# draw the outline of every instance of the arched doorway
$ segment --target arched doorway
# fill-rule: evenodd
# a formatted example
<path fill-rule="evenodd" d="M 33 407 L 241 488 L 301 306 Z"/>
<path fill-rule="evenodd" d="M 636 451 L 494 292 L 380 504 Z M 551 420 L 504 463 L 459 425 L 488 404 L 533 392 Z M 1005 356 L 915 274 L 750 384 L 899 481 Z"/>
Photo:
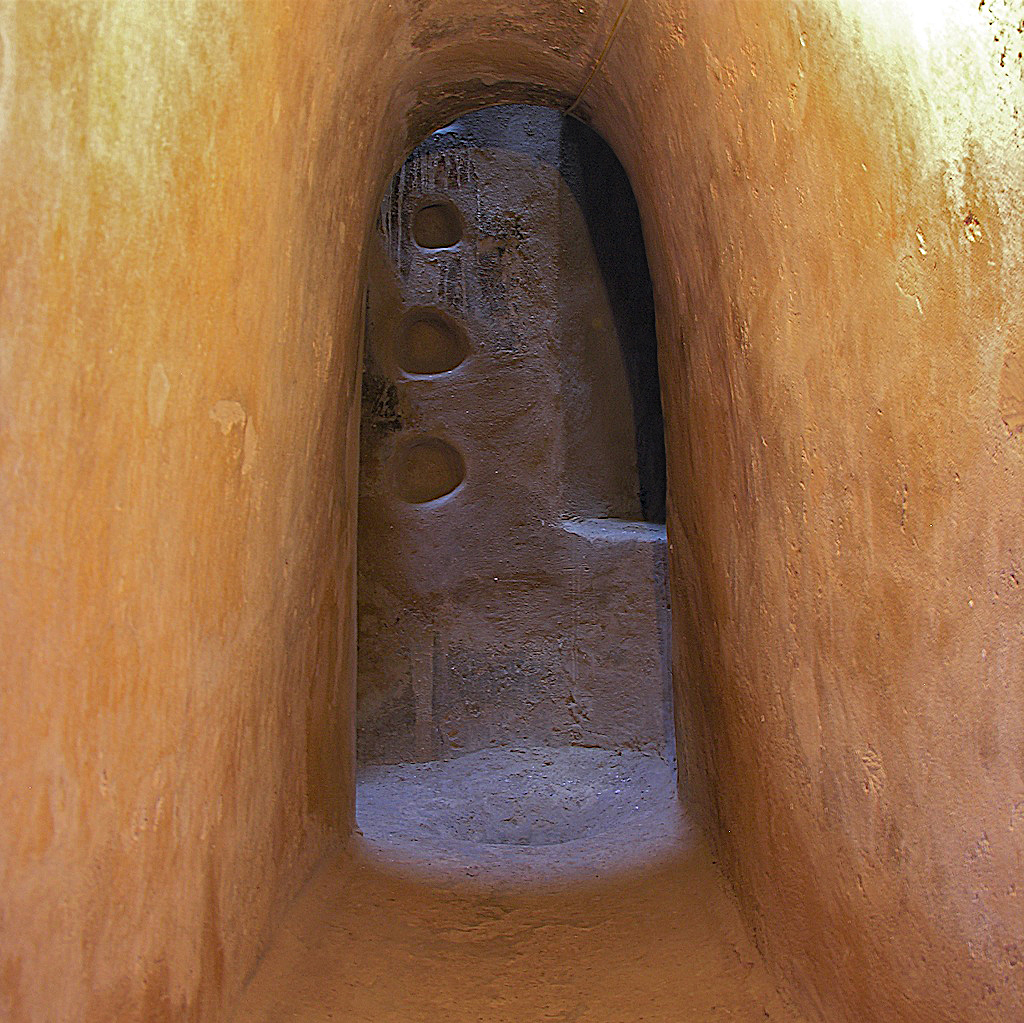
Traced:
<path fill-rule="evenodd" d="M 626 175 L 608 145 L 587 126 L 541 106 L 498 106 L 471 113 L 429 137 L 401 167 L 383 204 L 370 263 L 362 414 L 359 535 L 359 656 L 357 724 L 365 813 L 380 814 L 403 800 L 389 780 L 410 776 L 380 766 L 418 763 L 417 784 L 431 788 L 442 775 L 448 797 L 409 799 L 439 808 L 437 827 L 490 844 L 560 844 L 621 820 L 616 807 L 645 800 L 652 787 L 669 799 L 674 748 L 665 526 L 665 459 L 652 291 L 637 207 Z M 465 782 L 464 804 L 450 794 Z"/>

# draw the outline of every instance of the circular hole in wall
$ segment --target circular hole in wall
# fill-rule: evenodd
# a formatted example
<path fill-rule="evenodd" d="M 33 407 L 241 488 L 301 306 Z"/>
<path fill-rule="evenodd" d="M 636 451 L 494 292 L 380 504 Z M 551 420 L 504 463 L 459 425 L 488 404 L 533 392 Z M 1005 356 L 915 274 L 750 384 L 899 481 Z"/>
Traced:
<path fill-rule="evenodd" d="M 436 500 L 453 492 L 465 478 L 465 465 L 461 454 L 450 444 L 438 438 L 421 438 L 405 443 L 396 454 L 396 485 L 399 496 L 408 503 L 421 504 Z"/>
<path fill-rule="evenodd" d="M 412 223 L 412 232 L 414 240 L 420 248 L 431 249 L 447 248 L 458 244 L 462 237 L 462 219 L 455 205 L 448 200 L 436 200 L 423 205 L 414 213 Z"/>
<path fill-rule="evenodd" d="M 469 343 L 465 328 L 450 318 L 437 310 L 416 310 L 406 319 L 396 343 L 395 356 L 400 369 L 409 374 L 418 375 L 433 375 L 451 371 L 463 362 L 469 351 Z"/>

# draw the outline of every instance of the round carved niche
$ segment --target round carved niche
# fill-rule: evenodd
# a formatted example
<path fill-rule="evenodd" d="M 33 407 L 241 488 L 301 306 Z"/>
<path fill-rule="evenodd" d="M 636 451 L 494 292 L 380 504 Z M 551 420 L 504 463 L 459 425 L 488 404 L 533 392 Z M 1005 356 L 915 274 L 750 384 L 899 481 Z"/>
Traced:
<path fill-rule="evenodd" d="M 453 247 L 461 241 L 463 234 L 462 218 L 456 206 L 448 200 L 441 199 L 429 201 L 420 206 L 412 216 L 412 233 L 415 243 L 422 249 L 440 249 Z"/>
<path fill-rule="evenodd" d="M 397 494 L 401 499 L 410 504 L 424 504 L 438 500 L 452 493 L 465 479 L 465 463 L 459 451 L 446 441 L 435 437 L 421 437 L 407 441 L 401 445 L 395 455 L 394 476 Z"/>
<path fill-rule="evenodd" d="M 469 342 L 465 328 L 459 323 L 440 311 L 431 309 L 413 310 L 402 322 L 394 347 L 395 359 L 399 368 L 407 374 L 417 376 L 437 375 L 451 371 L 460 365 L 469 353 Z"/>

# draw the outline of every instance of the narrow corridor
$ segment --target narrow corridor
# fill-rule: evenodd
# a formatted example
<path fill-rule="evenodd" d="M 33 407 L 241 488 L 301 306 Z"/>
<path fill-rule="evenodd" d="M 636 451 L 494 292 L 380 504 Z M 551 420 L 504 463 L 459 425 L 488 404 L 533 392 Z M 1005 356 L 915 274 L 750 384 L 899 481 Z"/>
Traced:
<path fill-rule="evenodd" d="M 779 1023 L 838 1023 L 1023 1023 L 1024 994 L 1024 0 L 305 0 L 301 2 L 0 1 L 0 815 L 0 1023 L 544 1023 Z M 608 145 L 634 198 L 628 210 L 582 131 Z M 643 287 L 613 272 L 647 267 Z"/>

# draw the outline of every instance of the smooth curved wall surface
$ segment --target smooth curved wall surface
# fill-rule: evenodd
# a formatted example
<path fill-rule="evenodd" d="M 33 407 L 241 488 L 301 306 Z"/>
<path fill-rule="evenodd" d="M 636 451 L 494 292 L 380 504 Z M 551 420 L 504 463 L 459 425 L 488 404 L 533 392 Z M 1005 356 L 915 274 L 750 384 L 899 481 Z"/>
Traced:
<path fill-rule="evenodd" d="M 4 84 L 0 123 L 0 489 L 2 496 L 0 639 L 4 650 L 0 694 L 0 1017 L 9 1023 L 216 1020 L 239 988 L 281 910 L 319 859 L 347 835 L 352 817 L 351 674 L 354 669 L 351 513 L 356 479 L 344 473 L 358 418 L 358 365 L 337 334 L 361 295 L 356 259 L 367 224 L 337 205 L 340 155 L 323 145 L 323 119 L 338 86 L 332 76 L 310 71 L 343 49 L 357 12 L 317 26 L 272 5 L 127 3 L 17 4 L 0 7 Z M 352 51 L 350 70 L 369 77 L 373 54 Z M 349 195 L 356 207 L 377 197 Z"/>
<path fill-rule="evenodd" d="M 351 823 L 352 570 L 363 252 L 383 190 L 413 144 L 469 108 L 506 100 L 570 103 L 601 49 L 618 8 L 520 0 L 396 0 L 394 4 L 5 6 L 0 13 L 0 244 L 2 251 L 0 418 L 4 651 L 1 1014 L 10 1020 L 216 1020 L 254 962 L 278 908 Z M 691 686 L 676 697 L 683 784 L 700 809 L 763 948 L 810 1015 L 837 1021 L 1006 1021 L 1024 1012 L 1019 875 L 1024 846 L 1021 544 L 1023 359 L 1020 4 L 634 2 L 580 109 L 616 148 L 638 195 L 655 287 L 667 429 L 676 655 Z"/>

